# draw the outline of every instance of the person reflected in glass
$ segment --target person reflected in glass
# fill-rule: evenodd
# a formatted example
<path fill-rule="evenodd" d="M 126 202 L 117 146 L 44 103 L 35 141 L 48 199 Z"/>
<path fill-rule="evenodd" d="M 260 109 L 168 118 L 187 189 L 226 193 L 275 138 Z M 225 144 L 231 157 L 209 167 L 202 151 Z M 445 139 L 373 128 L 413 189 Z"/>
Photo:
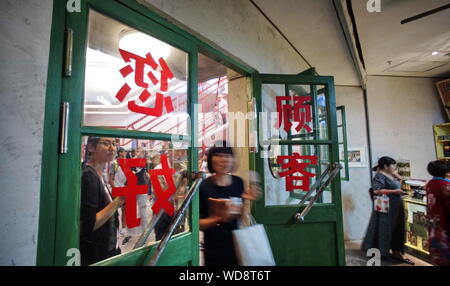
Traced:
<path fill-rule="evenodd" d="M 141 235 L 145 228 L 148 224 L 149 220 L 149 212 L 148 208 L 150 204 L 148 197 L 148 195 L 151 191 L 151 187 L 150 178 L 148 173 L 147 162 L 145 167 L 137 167 L 132 169 L 137 178 L 137 185 L 147 185 L 148 189 L 147 190 L 147 194 L 143 194 L 137 195 L 137 202 L 140 219 L 141 217 L 141 222 L 140 226 L 135 229 L 131 232 L 135 235 Z M 146 150 L 142 147 L 137 147 L 135 150 L 135 159 L 147 159 L 147 154 Z M 124 240 L 123 244 L 129 242 Z"/>
<path fill-rule="evenodd" d="M 117 152 L 118 154 L 117 159 L 113 163 L 110 172 L 110 184 L 113 188 L 118 187 L 122 187 L 126 186 L 127 179 L 119 163 L 119 159 L 127 159 L 127 151 L 123 147 L 119 147 Z M 120 222 L 121 226 L 119 234 L 122 239 L 123 237 L 122 243 L 126 243 L 132 238 L 127 228 L 126 221 L 125 212 L 125 208 L 123 205 L 120 210 Z"/>
<path fill-rule="evenodd" d="M 238 265 L 232 238 L 232 231 L 238 229 L 238 219 L 244 219 L 248 217 L 249 209 L 248 201 L 257 199 L 260 195 L 259 187 L 253 185 L 245 190 L 244 187 L 244 181 L 239 177 L 232 174 L 236 164 L 236 158 L 231 147 L 227 147 L 226 141 L 217 143 L 209 150 L 207 158 L 208 169 L 213 175 L 202 182 L 199 188 L 200 206 L 200 228 L 204 233 L 204 257 L 206 266 L 215 266 Z M 236 206 L 229 201 L 232 198 L 244 199 L 243 207 Z"/>
<path fill-rule="evenodd" d="M 80 244 L 81 260 L 81 265 L 89 265 L 122 253 L 118 245 L 118 234 L 119 222 L 117 210 L 125 203 L 125 198 L 122 197 L 112 198 L 111 191 L 107 183 L 107 174 L 104 173 L 107 164 L 113 160 L 116 154 L 115 140 L 113 138 L 95 137 L 89 137 L 87 143 L 85 161 L 82 168 L 81 199 L 81 211 L 80 215 L 81 221 Z"/>
<path fill-rule="evenodd" d="M 404 257 L 405 229 L 405 222 L 404 203 L 402 197 L 405 193 L 401 188 L 401 181 L 404 179 L 396 172 L 396 161 L 392 158 L 386 156 L 379 159 L 377 166 L 372 169 L 377 172 L 372 181 L 372 194 L 376 196 L 381 195 L 386 195 L 389 199 L 389 208 L 388 213 L 378 212 L 374 208 L 362 246 L 362 250 L 366 253 L 369 249 L 374 248 L 379 249 L 382 258 L 398 261 L 412 265 L 414 265 L 414 262 Z M 392 255 L 389 251 L 392 250 Z"/>

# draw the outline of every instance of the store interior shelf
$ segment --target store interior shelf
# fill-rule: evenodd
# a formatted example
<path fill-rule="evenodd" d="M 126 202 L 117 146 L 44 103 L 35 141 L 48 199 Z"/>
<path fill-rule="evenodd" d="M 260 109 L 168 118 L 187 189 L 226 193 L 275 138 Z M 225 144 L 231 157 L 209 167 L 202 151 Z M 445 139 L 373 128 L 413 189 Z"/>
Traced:
<path fill-rule="evenodd" d="M 404 197 L 404 201 L 410 203 L 421 205 L 425 205 L 426 207 L 426 202 L 422 200 L 415 198 L 410 197 L 406 197 L 405 199 Z"/>
<path fill-rule="evenodd" d="M 406 246 L 416 250 L 426 254 L 429 255 L 430 253 L 422 249 L 420 249 L 420 248 L 409 243 L 405 243 L 405 247 Z"/>
<path fill-rule="evenodd" d="M 443 123 L 445 124 L 441 124 L 435 125 L 433 127 L 434 135 L 434 139 L 436 151 L 436 155 L 437 159 L 450 160 L 449 151 L 450 153 L 450 140 L 442 140 L 445 138 L 449 138 L 450 134 L 450 123 Z M 447 148 L 447 152 L 445 151 Z"/>

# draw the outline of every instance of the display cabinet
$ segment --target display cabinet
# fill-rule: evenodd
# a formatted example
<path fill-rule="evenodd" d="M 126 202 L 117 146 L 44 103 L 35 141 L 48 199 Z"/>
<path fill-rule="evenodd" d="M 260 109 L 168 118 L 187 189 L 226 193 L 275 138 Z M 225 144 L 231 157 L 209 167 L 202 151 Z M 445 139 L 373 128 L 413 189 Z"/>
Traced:
<path fill-rule="evenodd" d="M 436 151 L 436 155 L 437 159 L 448 160 L 450 160 L 450 123 L 445 123 L 443 124 L 434 125 L 433 127 L 434 133 L 434 138 Z"/>

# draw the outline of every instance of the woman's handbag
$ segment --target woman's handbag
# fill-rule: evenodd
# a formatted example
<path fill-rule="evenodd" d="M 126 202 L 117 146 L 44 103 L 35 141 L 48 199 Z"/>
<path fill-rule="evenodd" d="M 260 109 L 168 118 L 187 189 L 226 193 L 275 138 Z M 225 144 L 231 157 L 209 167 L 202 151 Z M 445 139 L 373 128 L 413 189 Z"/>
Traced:
<path fill-rule="evenodd" d="M 387 195 L 383 194 L 384 195 L 376 195 L 374 198 L 374 210 L 377 212 L 384 213 L 388 213 L 389 211 L 389 198 Z"/>
<path fill-rule="evenodd" d="M 233 231 L 233 240 L 239 265 L 244 266 L 275 266 L 275 262 L 268 238 L 264 226 L 261 224 L 256 224 L 254 218 L 250 216 L 251 220 L 250 225 L 242 227 L 242 222 L 240 222 L 239 229 Z"/>

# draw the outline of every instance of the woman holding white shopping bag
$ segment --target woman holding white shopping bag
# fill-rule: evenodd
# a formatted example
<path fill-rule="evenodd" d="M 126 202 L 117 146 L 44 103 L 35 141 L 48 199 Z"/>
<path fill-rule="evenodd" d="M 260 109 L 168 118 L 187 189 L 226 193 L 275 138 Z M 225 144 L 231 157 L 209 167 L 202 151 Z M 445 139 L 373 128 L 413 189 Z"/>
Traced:
<path fill-rule="evenodd" d="M 379 158 L 378 165 L 372 169 L 377 172 L 373 179 L 372 185 L 374 198 L 374 210 L 371 217 L 365 238 L 362 245 L 362 250 L 366 252 L 368 249 L 375 248 L 380 250 L 382 257 L 389 258 L 409 264 L 414 265 L 414 262 L 408 259 L 403 256 L 405 239 L 405 218 L 403 200 L 401 196 L 405 194 L 400 188 L 402 179 L 398 174 L 396 170 L 396 162 L 393 158 L 387 157 Z M 389 253 L 392 249 L 392 254 Z"/>
<path fill-rule="evenodd" d="M 204 244 L 205 266 L 212 266 L 238 265 L 238 263 L 233 242 L 232 231 L 238 229 L 238 221 L 243 214 L 248 214 L 250 207 L 250 201 L 257 199 L 260 195 L 259 188 L 253 185 L 244 191 L 244 182 L 240 177 L 232 175 L 236 161 L 232 148 L 227 146 L 225 141 L 218 146 L 217 144 L 209 150 L 207 159 L 209 172 L 215 174 L 207 179 L 199 186 L 200 205 L 200 228 L 204 233 Z"/>

